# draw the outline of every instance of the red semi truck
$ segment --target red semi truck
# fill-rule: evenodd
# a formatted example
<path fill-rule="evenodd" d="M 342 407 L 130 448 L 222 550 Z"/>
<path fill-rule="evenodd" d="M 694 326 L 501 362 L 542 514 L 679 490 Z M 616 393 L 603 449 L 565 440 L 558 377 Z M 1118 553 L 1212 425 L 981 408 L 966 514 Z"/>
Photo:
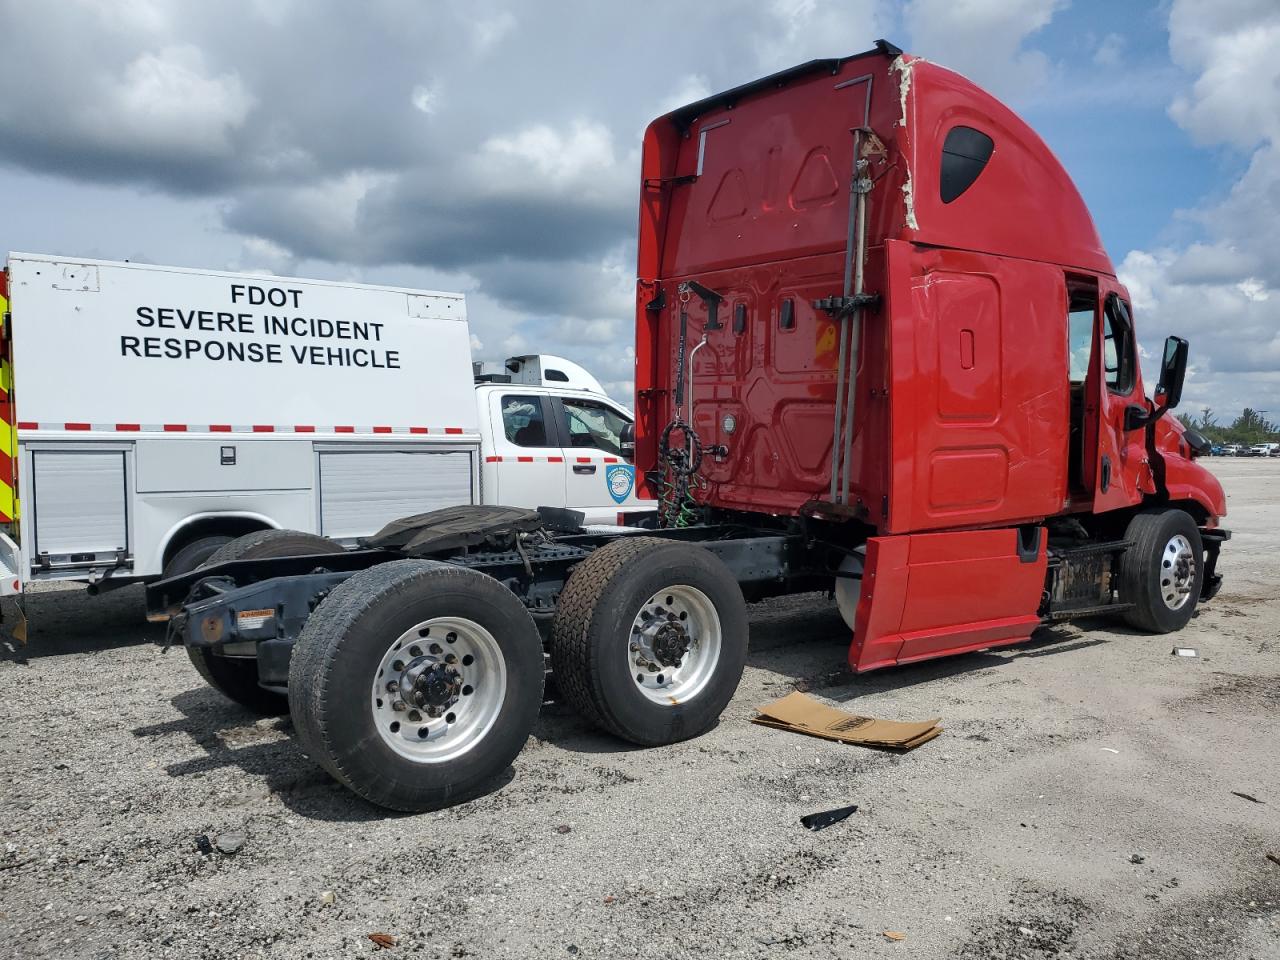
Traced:
<path fill-rule="evenodd" d="M 1131 304 L 1072 180 L 1038 136 L 1009 109 L 961 76 L 881 42 L 861 55 L 808 63 L 677 110 L 653 122 L 645 133 L 640 204 L 634 459 L 642 492 L 656 501 L 646 529 L 585 527 L 571 511 L 465 507 L 398 520 L 351 550 L 311 535 L 278 531 L 232 543 L 200 571 L 150 586 L 147 598 L 214 687 L 253 709 L 291 711 L 303 748 L 338 779 L 372 802 L 399 809 L 435 808 L 478 790 L 520 751 L 543 699 L 544 650 L 559 693 L 599 728 L 639 744 L 660 745 L 695 736 L 712 726 L 735 690 L 747 654 L 746 602 L 796 591 L 831 590 L 853 633 L 848 660 L 856 672 L 1022 641 L 1046 621 L 1112 613 L 1149 632 L 1177 631 L 1218 588 L 1223 488 L 1196 460 L 1209 445 L 1165 412 L 1179 402 L 1188 344 L 1168 338 L 1152 400 L 1143 387 Z"/>

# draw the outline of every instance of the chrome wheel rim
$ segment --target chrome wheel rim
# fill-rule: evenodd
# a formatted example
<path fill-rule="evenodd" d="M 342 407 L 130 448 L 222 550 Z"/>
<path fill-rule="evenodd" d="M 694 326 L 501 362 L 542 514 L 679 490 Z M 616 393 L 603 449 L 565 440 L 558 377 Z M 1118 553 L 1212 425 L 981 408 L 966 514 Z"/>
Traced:
<path fill-rule="evenodd" d="M 670 706 L 692 700 L 708 685 L 714 674 L 721 654 L 722 638 L 720 619 L 714 605 L 704 593 L 692 586 L 674 585 L 658 591 L 643 604 L 633 621 L 630 633 L 627 655 L 631 676 L 642 694 L 653 703 Z"/>
<path fill-rule="evenodd" d="M 402 757 L 418 763 L 442 763 L 458 758 L 481 742 L 495 723 L 504 702 L 507 683 L 506 663 L 495 637 L 481 625 L 465 618 L 440 617 L 419 623 L 402 634 L 389 647 L 374 673 L 370 703 L 375 727 L 382 741 Z"/>
<path fill-rule="evenodd" d="M 1178 610 L 1185 606 L 1190 600 L 1196 577 L 1196 558 L 1190 542 L 1186 536 L 1179 534 L 1172 537 L 1167 543 L 1162 554 L 1160 564 L 1160 583 L 1159 588 L 1162 599 L 1167 608 L 1171 610 Z"/>

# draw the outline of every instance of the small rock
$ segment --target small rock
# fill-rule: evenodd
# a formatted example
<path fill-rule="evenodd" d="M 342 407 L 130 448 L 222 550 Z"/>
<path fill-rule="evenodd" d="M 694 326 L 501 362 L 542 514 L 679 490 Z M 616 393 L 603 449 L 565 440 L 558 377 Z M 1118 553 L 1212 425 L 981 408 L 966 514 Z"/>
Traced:
<path fill-rule="evenodd" d="M 1142 864 L 1145 860 L 1145 856 L 1135 853 L 1130 855 L 1129 862 L 1136 864 Z"/>
<path fill-rule="evenodd" d="M 240 851 L 246 843 L 247 837 L 243 832 L 238 831 L 234 831 L 219 835 L 214 844 L 221 853 L 228 855 L 233 855 Z"/>
<path fill-rule="evenodd" d="M 321 892 L 319 895 L 319 902 L 324 906 L 328 906 L 333 905 L 336 901 L 336 894 L 332 891 L 327 890 Z"/>
<path fill-rule="evenodd" d="M 87 915 L 77 915 L 74 919 L 76 923 L 87 923 L 88 919 L 89 919 Z"/>
<path fill-rule="evenodd" d="M 555 832 L 562 835 L 570 833 L 572 828 L 567 824 L 561 824 L 555 828 Z M 575 953 L 577 948 L 574 948 Z"/>

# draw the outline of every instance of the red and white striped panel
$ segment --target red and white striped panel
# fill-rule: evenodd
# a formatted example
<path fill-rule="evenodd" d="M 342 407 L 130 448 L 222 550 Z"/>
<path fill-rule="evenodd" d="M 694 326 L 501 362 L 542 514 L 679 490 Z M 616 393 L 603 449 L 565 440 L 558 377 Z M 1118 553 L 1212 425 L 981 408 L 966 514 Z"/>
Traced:
<path fill-rule="evenodd" d="M 452 436 L 465 434 L 466 430 L 462 427 L 365 425 L 330 425 L 222 424 L 148 423 L 35 422 L 31 421 L 19 421 L 17 429 L 25 431 L 39 430 L 117 434 L 126 433 L 236 433 L 277 434 L 361 434 L 407 436 Z"/>
<path fill-rule="evenodd" d="M 557 463 L 565 463 L 567 458 L 560 456 L 535 457 L 531 456 L 497 456 L 491 455 L 485 457 L 485 463 L 540 463 L 544 462 Z M 616 464 L 622 462 L 620 458 L 610 456 L 602 457 L 578 457 L 571 458 L 573 462 L 580 464 Z"/>

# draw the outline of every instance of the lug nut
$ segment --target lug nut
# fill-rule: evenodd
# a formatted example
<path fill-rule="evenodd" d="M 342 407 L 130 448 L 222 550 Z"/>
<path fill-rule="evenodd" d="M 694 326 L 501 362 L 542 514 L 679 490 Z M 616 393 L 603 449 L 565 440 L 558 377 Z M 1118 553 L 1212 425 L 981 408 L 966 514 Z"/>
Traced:
<path fill-rule="evenodd" d="M 392 710 L 399 712 L 406 710 L 407 706 L 404 701 L 398 699 L 392 702 Z"/>

